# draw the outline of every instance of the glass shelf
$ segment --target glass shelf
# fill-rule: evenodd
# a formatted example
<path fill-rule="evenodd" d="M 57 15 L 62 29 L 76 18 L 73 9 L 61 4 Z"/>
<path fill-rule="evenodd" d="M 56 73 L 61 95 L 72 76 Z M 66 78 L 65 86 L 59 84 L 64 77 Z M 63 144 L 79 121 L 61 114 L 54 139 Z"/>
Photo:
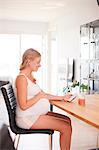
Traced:
<path fill-rule="evenodd" d="M 99 78 L 82 78 L 85 80 L 94 80 L 99 81 Z"/>
<path fill-rule="evenodd" d="M 83 83 L 83 82 L 87 83 L 90 88 L 90 92 L 92 90 L 99 92 L 99 20 L 98 20 L 82 25 L 80 28 L 80 38 L 81 44 L 80 42 L 81 46 L 80 59 L 80 82 Z"/>

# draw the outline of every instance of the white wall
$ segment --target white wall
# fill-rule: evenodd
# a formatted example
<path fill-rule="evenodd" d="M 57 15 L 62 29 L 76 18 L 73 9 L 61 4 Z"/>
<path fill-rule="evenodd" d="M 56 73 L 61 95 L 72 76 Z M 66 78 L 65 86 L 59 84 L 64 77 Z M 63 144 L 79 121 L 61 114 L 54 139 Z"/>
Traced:
<path fill-rule="evenodd" d="M 62 58 L 63 60 L 68 57 L 72 57 L 76 59 L 77 65 L 76 74 L 76 78 L 79 78 L 79 65 L 80 47 L 80 25 L 87 23 L 94 20 L 99 19 L 99 7 L 96 0 L 81 0 L 71 1 L 67 0 L 66 5 L 67 3 L 67 5 L 66 9 L 62 15 L 52 22 L 50 24 L 49 28 L 55 31 L 56 31 L 57 41 L 57 52 L 59 57 L 58 60 L 59 64 Z M 47 33 L 48 29 L 48 23 L 39 22 L 19 21 L 4 20 L 0 20 L 0 33 L 28 33 L 37 34 L 43 33 Z M 50 47 L 48 50 L 50 51 Z M 49 32 L 51 32 L 50 30 Z"/>
<path fill-rule="evenodd" d="M 79 65 L 80 47 L 80 25 L 93 21 L 97 19 L 99 19 L 99 7 L 96 0 L 76 0 L 76 3 L 73 1 L 67 5 L 67 9 L 66 10 L 60 17 L 53 21 L 54 22 L 50 24 L 50 28 L 55 29 L 57 34 L 58 44 L 57 48 L 58 48 L 59 61 L 65 57 L 72 57 L 76 59 L 77 63 L 76 78 L 79 78 Z"/>
<path fill-rule="evenodd" d="M 12 34 L 10 33 L 14 34 L 12 33 L 17 34 L 23 33 L 24 35 L 24 33 L 27 34 L 39 34 L 46 33 L 46 32 L 48 29 L 48 23 L 38 22 L 21 21 L 16 21 L 12 20 L 14 21 L 10 20 L 0 20 L 0 33 L 4 33 L 2 34 L 7 33 L 5 34 L 9 33 Z"/>

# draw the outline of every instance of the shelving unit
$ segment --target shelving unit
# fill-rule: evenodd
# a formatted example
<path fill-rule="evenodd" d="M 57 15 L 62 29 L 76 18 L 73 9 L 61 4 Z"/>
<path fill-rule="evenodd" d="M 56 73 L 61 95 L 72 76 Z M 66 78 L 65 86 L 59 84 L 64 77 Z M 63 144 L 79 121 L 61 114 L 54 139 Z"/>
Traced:
<path fill-rule="evenodd" d="M 80 42 L 81 46 L 80 61 L 80 82 L 83 83 L 88 84 L 89 88 L 89 93 L 96 92 L 98 92 L 99 94 L 99 20 L 97 20 L 83 25 L 81 25 L 80 30 L 81 44 Z"/>

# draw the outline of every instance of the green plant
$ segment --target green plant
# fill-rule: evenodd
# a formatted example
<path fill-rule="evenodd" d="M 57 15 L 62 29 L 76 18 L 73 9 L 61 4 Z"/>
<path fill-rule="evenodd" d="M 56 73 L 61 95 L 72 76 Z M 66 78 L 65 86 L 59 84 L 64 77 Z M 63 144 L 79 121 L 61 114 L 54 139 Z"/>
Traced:
<path fill-rule="evenodd" d="M 82 92 L 84 92 L 89 90 L 89 86 L 86 84 L 82 83 L 81 85 L 80 83 L 80 88 Z"/>
<path fill-rule="evenodd" d="M 75 80 L 74 82 L 73 80 L 73 85 L 72 83 L 71 87 L 75 88 L 73 87 L 79 86 L 79 82 Z"/>

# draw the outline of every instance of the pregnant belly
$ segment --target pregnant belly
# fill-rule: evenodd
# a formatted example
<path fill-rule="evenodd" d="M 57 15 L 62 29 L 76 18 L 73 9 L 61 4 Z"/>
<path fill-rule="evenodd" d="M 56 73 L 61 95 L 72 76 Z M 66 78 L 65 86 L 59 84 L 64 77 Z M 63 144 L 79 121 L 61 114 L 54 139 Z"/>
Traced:
<path fill-rule="evenodd" d="M 34 104 L 32 108 L 33 114 L 38 115 L 46 114 L 49 110 L 50 106 L 49 100 L 47 99 L 41 98 L 43 99 L 40 99 L 35 105 Z"/>

